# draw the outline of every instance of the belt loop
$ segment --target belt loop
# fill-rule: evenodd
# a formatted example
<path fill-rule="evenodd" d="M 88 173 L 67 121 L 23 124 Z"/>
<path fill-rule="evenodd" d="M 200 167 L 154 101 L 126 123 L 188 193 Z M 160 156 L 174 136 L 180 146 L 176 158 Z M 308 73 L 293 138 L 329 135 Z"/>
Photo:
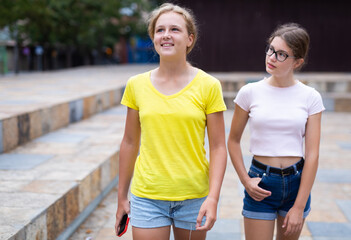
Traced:
<path fill-rule="evenodd" d="M 295 174 L 295 175 L 299 173 L 298 172 L 296 164 L 293 165 L 293 166 Z"/>
<path fill-rule="evenodd" d="M 271 166 L 267 165 L 266 172 L 267 175 L 269 175 L 270 171 L 270 167 Z"/>

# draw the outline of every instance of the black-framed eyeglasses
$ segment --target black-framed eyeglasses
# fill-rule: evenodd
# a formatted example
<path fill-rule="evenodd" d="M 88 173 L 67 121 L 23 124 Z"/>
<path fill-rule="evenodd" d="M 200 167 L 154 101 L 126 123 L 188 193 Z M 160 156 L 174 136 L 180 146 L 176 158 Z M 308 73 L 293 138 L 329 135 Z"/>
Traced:
<path fill-rule="evenodd" d="M 270 45 L 269 44 L 266 48 L 265 52 L 268 56 L 272 56 L 274 53 L 276 58 L 279 62 L 283 62 L 288 58 L 296 58 L 293 56 L 289 56 L 286 52 L 279 50 L 280 51 L 275 51 L 275 49 Z"/>

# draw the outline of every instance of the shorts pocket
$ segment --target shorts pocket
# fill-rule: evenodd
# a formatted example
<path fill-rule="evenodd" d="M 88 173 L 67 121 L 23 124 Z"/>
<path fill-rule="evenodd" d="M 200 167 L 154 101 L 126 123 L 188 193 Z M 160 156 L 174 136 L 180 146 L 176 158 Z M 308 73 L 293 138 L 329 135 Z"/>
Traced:
<path fill-rule="evenodd" d="M 260 187 L 267 190 L 267 185 L 265 184 L 266 174 L 262 174 L 264 175 L 261 177 L 261 180 L 258 185 Z"/>
<path fill-rule="evenodd" d="M 255 167 L 251 166 L 248 172 L 248 174 L 250 177 L 251 178 L 260 178 L 260 182 L 259 182 L 258 186 L 264 189 L 266 189 L 267 185 L 266 187 L 265 181 L 267 177 L 267 175 L 265 171 L 258 169 Z"/>
<path fill-rule="evenodd" d="M 248 174 L 251 178 L 255 178 L 257 177 L 261 178 L 265 175 L 263 171 L 259 171 L 256 169 L 252 167 L 251 167 L 248 172 Z"/>

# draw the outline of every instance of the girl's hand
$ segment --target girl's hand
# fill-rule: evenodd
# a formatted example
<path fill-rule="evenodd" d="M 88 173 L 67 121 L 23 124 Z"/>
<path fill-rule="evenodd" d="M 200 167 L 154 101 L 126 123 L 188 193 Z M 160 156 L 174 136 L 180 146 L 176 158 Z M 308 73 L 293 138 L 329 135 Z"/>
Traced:
<path fill-rule="evenodd" d="M 285 228 L 286 229 L 284 233 L 286 236 L 294 234 L 301 232 L 304 223 L 303 216 L 303 210 L 300 210 L 296 208 L 292 207 L 288 212 L 284 220 L 282 227 L 283 229 Z"/>
<path fill-rule="evenodd" d="M 216 199 L 209 197 L 207 197 L 205 201 L 203 203 L 201 207 L 197 218 L 196 229 L 196 230 L 200 230 L 209 231 L 213 226 L 217 218 L 217 206 L 218 202 Z M 202 220 L 205 215 L 206 217 L 206 221 L 204 225 L 202 226 L 201 227 Z"/>
<path fill-rule="evenodd" d="M 261 180 L 261 178 L 251 178 L 246 182 L 245 187 L 245 188 L 249 195 L 256 201 L 261 201 L 265 198 L 270 196 L 271 194 L 271 192 L 264 189 L 258 186 Z"/>
<path fill-rule="evenodd" d="M 123 216 L 125 213 L 129 214 L 130 212 L 130 205 L 128 200 L 126 197 L 126 199 L 118 201 L 118 205 L 116 215 L 115 232 L 117 237 L 119 230 L 119 226 Z"/>

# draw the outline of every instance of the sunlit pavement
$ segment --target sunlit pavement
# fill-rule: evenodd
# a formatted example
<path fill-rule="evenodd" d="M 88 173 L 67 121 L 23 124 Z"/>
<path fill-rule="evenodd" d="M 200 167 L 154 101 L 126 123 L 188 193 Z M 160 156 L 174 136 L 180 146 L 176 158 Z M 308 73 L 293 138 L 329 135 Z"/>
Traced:
<path fill-rule="evenodd" d="M 319 169 L 312 193 L 312 210 L 304 226 L 300 239 L 307 240 L 324 240 L 351 239 L 351 156 L 351 113 L 342 113 L 326 112 L 323 114 L 322 127 L 322 133 Z M 228 164 L 222 188 L 218 211 L 218 219 L 212 230 L 208 232 L 207 239 L 219 240 L 234 239 L 244 239 L 243 223 L 241 213 L 242 205 L 243 189 L 228 156 Z M 89 238 L 102 240 L 115 239 L 114 232 L 115 215 L 117 203 L 117 190 L 115 187 L 113 190 L 86 221 L 71 238 L 71 240 L 85 239 Z M 246 164 L 248 165 L 251 157 L 248 148 L 249 133 L 246 128 L 243 137 L 243 152 Z M 225 112 L 226 133 L 229 133 L 233 111 L 229 110 Z M 131 227 L 127 233 L 119 239 L 132 239 Z"/>
<path fill-rule="evenodd" d="M 0 150 L 7 153 L 0 154 L 0 240 L 15 239 L 53 239 L 72 226 L 77 218 L 83 221 L 86 207 L 90 208 L 95 204 L 100 204 L 72 235 L 70 239 L 93 239 L 104 240 L 117 238 L 114 234 L 114 225 L 117 202 L 117 190 L 115 186 L 109 194 L 110 186 L 116 185 L 118 145 L 122 137 L 126 110 L 124 106 L 117 106 L 126 81 L 130 76 L 152 69 L 154 65 L 120 65 L 116 66 L 96 66 L 40 73 L 32 73 L 0 77 Z M 317 87 L 328 92 L 323 100 L 328 110 L 323 115 L 319 169 L 312 193 L 312 210 L 303 229 L 301 240 L 351 239 L 351 113 L 333 112 L 349 109 L 348 99 L 350 87 L 350 74 L 324 74 L 308 75 L 310 79 L 320 79 L 329 78 L 328 82 L 312 83 Z M 243 189 L 229 159 L 221 193 L 218 210 L 218 219 L 212 230 L 207 233 L 207 240 L 244 239 L 241 213 L 242 205 Z M 240 78 L 241 84 L 256 80 L 259 74 L 241 73 L 217 73 L 213 74 L 223 81 Z M 249 165 L 251 156 L 248 150 L 249 132 L 245 130 L 242 144 L 245 163 Z M 233 111 L 229 110 L 224 113 L 227 133 L 228 134 Z M 229 84 L 226 90 L 226 98 L 230 101 L 236 94 L 229 92 Z M 121 239 L 132 239 L 131 227 Z M 345 100 L 338 100 L 335 96 Z"/>

